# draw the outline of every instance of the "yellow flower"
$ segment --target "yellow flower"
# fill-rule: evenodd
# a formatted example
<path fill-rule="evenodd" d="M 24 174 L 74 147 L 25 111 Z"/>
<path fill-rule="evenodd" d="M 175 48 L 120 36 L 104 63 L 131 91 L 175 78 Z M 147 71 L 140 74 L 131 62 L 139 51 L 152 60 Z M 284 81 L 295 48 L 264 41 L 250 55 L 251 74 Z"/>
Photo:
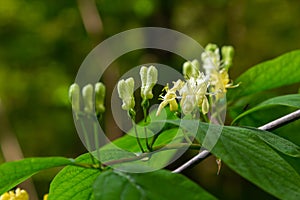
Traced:
<path fill-rule="evenodd" d="M 20 190 L 22 189 L 18 188 L 14 191 L 16 192 L 11 191 L 7 192 L 0 196 L 0 200 L 29 200 L 29 196 L 27 192 L 24 190 Z"/>
<path fill-rule="evenodd" d="M 234 88 L 239 86 L 239 84 L 235 85 L 234 86 L 232 82 L 229 78 L 228 71 L 225 69 L 221 69 L 219 72 L 215 71 L 212 75 L 212 84 L 214 87 L 214 92 L 217 92 L 217 98 L 222 98 L 225 92 L 226 93 L 228 88 Z"/>
<path fill-rule="evenodd" d="M 178 110 L 178 105 L 176 99 L 177 98 L 176 91 L 181 89 L 184 84 L 184 82 L 179 79 L 175 82 L 172 83 L 174 84 L 173 86 L 170 90 L 168 87 L 168 84 L 165 88 L 166 93 L 167 92 L 165 96 L 162 96 L 161 94 L 162 100 L 163 100 L 159 106 L 158 111 L 157 109 L 156 116 L 157 116 L 161 113 L 162 109 L 169 104 L 170 104 L 170 111 L 174 111 Z"/>
<path fill-rule="evenodd" d="M 48 194 L 46 194 L 43 196 L 43 200 L 48 200 Z"/>

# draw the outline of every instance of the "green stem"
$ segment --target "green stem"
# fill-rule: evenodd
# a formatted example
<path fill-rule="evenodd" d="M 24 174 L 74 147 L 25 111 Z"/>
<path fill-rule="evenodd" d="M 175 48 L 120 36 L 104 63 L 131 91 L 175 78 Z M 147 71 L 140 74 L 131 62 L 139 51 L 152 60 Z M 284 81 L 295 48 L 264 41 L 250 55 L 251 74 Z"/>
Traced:
<path fill-rule="evenodd" d="M 152 138 L 151 142 L 149 146 L 150 146 L 150 149 L 153 149 L 153 146 L 158 137 L 159 137 L 160 133 L 156 133 L 158 134 L 155 134 Z"/>
<path fill-rule="evenodd" d="M 147 110 L 149 106 L 149 102 L 146 98 L 144 101 L 143 99 L 142 105 L 144 117 L 144 125 L 145 127 L 147 123 L 147 119 L 148 115 Z M 144 127 L 145 138 L 146 146 L 149 151 L 151 151 L 151 146 L 149 145 L 148 136 L 147 129 L 148 128 Z"/>
<path fill-rule="evenodd" d="M 99 121 L 95 120 L 93 124 L 94 132 L 95 147 L 96 149 L 97 160 L 100 162 L 100 151 L 99 142 L 99 138 L 98 136 L 99 132 L 98 134 L 97 123 L 95 123 Z"/>
<path fill-rule="evenodd" d="M 134 128 L 135 133 L 137 141 L 138 144 L 140 149 L 142 152 L 143 154 L 145 152 L 140 141 L 137 130 L 135 122 L 134 117 L 132 117 L 132 124 Z"/>
<path fill-rule="evenodd" d="M 91 147 L 90 142 L 89 140 L 87 131 L 85 125 L 82 120 L 79 119 L 81 125 L 83 130 L 84 135 L 84 139 L 86 142 L 86 146 L 87 144 L 88 151 L 91 151 Z"/>

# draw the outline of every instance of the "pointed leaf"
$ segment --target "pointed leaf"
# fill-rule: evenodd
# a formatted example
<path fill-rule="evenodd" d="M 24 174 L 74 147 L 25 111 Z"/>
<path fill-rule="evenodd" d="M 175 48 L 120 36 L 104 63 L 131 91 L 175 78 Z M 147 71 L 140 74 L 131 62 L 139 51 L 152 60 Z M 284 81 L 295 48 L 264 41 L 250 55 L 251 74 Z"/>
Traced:
<path fill-rule="evenodd" d="M 241 83 L 239 87 L 228 91 L 228 96 L 227 96 L 229 100 L 234 100 L 240 97 L 255 93 L 266 90 L 275 88 L 300 82 L 300 72 L 299 68 L 300 62 L 300 50 L 297 50 L 284 54 L 272 60 L 261 63 L 251 68 L 244 73 L 236 79 L 235 83 Z"/>
<path fill-rule="evenodd" d="M 33 175 L 42 170 L 60 166 L 69 165 L 75 164 L 73 163 L 75 162 L 71 159 L 66 158 L 62 157 L 46 157 L 44 158 L 27 158 L 22 160 L 10 162 L 7 162 L 1 165 L 0 166 L 0 194 L 1 194 L 11 189 L 17 185 L 18 184 L 24 181 Z"/>
<path fill-rule="evenodd" d="M 51 183 L 49 193 L 48 200 L 72 199 L 73 200 L 90 200 L 94 199 L 92 192 L 92 186 L 95 179 L 99 176 L 100 172 L 98 169 L 85 168 L 76 166 L 67 166 L 62 170 L 58 173 Z M 76 157 L 76 162 L 85 163 L 93 163 L 91 159 L 91 154 L 84 154 L 77 158 Z"/>

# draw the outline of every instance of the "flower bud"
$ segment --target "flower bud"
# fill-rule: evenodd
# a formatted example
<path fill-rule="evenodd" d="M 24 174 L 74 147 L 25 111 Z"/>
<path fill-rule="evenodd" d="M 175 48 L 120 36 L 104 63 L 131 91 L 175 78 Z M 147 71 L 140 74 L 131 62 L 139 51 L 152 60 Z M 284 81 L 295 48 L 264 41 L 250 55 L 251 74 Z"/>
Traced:
<path fill-rule="evenodd" d="M 128 78 L 126 81 L 123 79 L 118 82 L 118 87 L 117 85 L 119 97 L 123 100 L 122 109 L 129 111 L 129 110 L 134 108 L 135 104 L 134 95 L 133 97 L 134 89 L 134 79 L 132 78 Z"/>
<path fill-rule="evenodd" d="M 193 77 L 196 78 L 199 74 L 200 64 L 198 60 L 194 59 L 191 63 L 191 61 L 186 61 L 183 65 L 183 74 L 187 80 L 188 79 Z"/>
<path fill-rule="evenodd" d="M 205 48 L 206 51 L 211 52 L 215 52 L 215 53 L 219 51 L 218 48 L 219 47 L 215 44 L 210 43 L 208 44 L 207 45 Z"/>
<path fill-rule="evenodd" d="M 146 88 L 147 78 L 147 67 L 143 66 L 142 66 L 140 70 L 141 84 L 142 82 L 141 90 L 144 90 L 145 86 Z"/>
<path fill-rule="evenodd" d="M 231 67 L 234 54 L 234 48 L 231 46 L 223 46 L 221 50 L 222 54 L 222 57 L 224 64 L 225 69 L 227 70 Z"/>
<path fill-rule="evenodd" d="M 200 64 L 198 60 L 196 59 L 195 59 L 191 62 L 193 66 L 193 67 L 198 70 L 200 70 Z"/>
<path fill-rule="evenodd" d="M 87 113 L 92 113 L 93 111 L 93 86 L 91 84 L 87 84 L 89 85 L 84 86 L 82 90 L 82 93 L 84 105 L 84 111 Z"/>
<path fill-rule="evenodd" d="M 156 83 L 158 78 L 158 73 L 157 69 L 153 66 L 151 66 L 148 68 L 143 66 L 140 71 L 140 75 L 142 83 L 141 90 L 141 97 L 144 99 L 152 99 L 153 97 L 152 90 Z"/>
<path fill-rule="evenodd" d="M 73 111 L 76 113 L 78 113 L 80 110 L 80 88 L 78 84 L 75 83 L 71 85 L 69 89 L 69 98 L 71 102 Z"/>
<path fill-rule="evenodd" d="M 106 89 L 104 84 L 100 82 L 99 82 L 95 84 L 95 102 L 96 112 L 99 113 L 104 113 L 105 111 L 104 100 L 105 102 L 105 95 Z"/>
<path fill-rule="evenodd" d="M 205 48 L 205 50 L 207 54 L 207 55 L 212 62 L 213 64 L 214 65 L 218 67 L 219 66 L 220 58 L 219 49 L 217 45 L 215 44 L 208 44 Z"/>
<path fill-rule="evenodd" d="M 190 61 L 186 61 L 183 65 L 183 74 L 186 79 L 191 78 L 189 77 L 193 77 L 194 71 L 192 64 Z"/>

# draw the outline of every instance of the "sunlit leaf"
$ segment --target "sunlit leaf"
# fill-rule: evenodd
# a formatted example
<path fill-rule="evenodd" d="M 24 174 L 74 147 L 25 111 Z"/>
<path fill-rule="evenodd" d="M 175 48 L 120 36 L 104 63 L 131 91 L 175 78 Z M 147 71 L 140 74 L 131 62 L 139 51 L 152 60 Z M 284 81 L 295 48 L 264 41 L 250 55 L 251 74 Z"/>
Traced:
<path fill-rule="evenodd" d="M 92 187 L 93 183 L 97 176 L 99 176 L 100 172 L 98 169 L 85 168 L 76 166 L 67 166 L 62 170 L 58 173 L 51 183 L 49 193 L 48 200 L 70 199 L 75 200 L 90 200 L 94 199 L 93 196 Z M 84 154 L 77 158 L 76 159 L 77 162 L 93 164 L 90 154 Z"/>
<path fill-rule="evenodd" d="M 251 68 L 244 73 L 236 79 L 235 83 L 241 83 L 239 87 L 228 91 L 228 100 L 235 100 L 243 96 L 255 93 L 262 91 L 292 84 L 300 82 L 300 72 L 299 68 L 300 62 L 300 50 L 297 50 L 284 54 L 272 60 L 260 63 Z"/>

